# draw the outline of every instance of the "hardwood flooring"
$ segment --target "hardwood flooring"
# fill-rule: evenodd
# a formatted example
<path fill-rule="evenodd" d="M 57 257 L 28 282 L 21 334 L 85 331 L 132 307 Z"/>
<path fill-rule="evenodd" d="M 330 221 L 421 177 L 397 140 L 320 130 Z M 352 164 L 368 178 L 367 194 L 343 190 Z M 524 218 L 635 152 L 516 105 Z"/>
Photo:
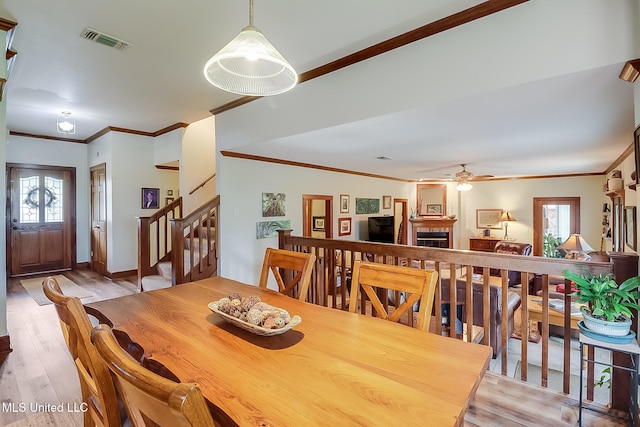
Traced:
<path fill-rule="evenodd" d="M 39 306 L 26 292 L 17 279 L 9 279 L 7 283 L 7 298 L 8 326 L 13 350 L 0 367 L 0 426 L 6 426 L 14 422 L 25 421 L 33 412 L 30 404 L 48 404 L 55 405 L 79 402 L 81 394 L 75 367 L 63 340 L 58 319 L 53 305 Z M 487 372 L 467 412 L 464 425 L 470 427 L 483 426 L 552 426 L 577 425 L 577 402 L 559 393 L 544 390 L 520 381 Z M 68 278 L 91 292 L 93 297 L 83 299 L 83 302 L 97 301 L 137 293 L 135 277 L 113 281 L 87 270 L 63 272 Z M 608 426 L 627 425 L 624 421 L 589 411 L 583 411 L 583 426 Z M 82 413 L 71 414 L 64 425 L 82 427 Z M 41 422 L 37 425 L 62 425 L 54 422 Z M 25 412 L 19 407 L 21 403 L 27 405 Z M 70 425 L 68 419 L 74 420 Z"/>

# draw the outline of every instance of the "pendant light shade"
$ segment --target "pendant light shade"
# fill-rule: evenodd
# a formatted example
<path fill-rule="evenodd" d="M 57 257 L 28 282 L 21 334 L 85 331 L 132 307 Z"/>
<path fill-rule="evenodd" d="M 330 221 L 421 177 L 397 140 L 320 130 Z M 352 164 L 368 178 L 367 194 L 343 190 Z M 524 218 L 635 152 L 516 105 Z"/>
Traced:
<path fill-rule="evenodd" d="M 75 124 L 75 119 L 71 117 L 71 113 L 67 111 L 63 111 L 58 115 L 57 120 L 57 132 L 65 134 L 75 134 L 76 129 Z"/>
<path fill-rule="evenodd" d="M 205 78 L 213 85 L 223 90 L 236 94 L 252 96 L 267 96 L 283 93 L 291 89 L 297 84 L 298 78 L 296 71 L 253 24 L 253 0 L 250 0 L 250 24 L 244 28 L 239 34 L 209 60 L 204 67 Z"/>

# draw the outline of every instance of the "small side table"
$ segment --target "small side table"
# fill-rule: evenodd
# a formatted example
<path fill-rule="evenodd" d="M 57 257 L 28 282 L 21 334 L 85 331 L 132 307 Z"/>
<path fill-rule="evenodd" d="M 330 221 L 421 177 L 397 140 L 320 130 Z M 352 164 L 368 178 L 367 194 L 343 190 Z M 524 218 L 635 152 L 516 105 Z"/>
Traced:
<path fill-rule="evenodd" d="M 579 337 L 580 347 L 580 364 L 581 368 L 580 377 L 579 410 L 579 426 L 582 426 L 582 412 L 583 408 L 602 413 L 604 412 L 594 408 L 583 405 L 583 371 L 585 362 L 590 362 L 611 367 L 617 369 L 628 371 L 631 377 L 629 416 L 629 426 L 637 426 L 638 408 L 638 382 L 640 358 L 640 347 L 635 337 L 630 344 L 616 344 L 598 340 L 588 337 L 580 333 Z M 632 363 L 632 367 L 626 367 L 604 362 L 588 359 L 584 350 L 586 346 L 619 352 L 629 356 Z"/>

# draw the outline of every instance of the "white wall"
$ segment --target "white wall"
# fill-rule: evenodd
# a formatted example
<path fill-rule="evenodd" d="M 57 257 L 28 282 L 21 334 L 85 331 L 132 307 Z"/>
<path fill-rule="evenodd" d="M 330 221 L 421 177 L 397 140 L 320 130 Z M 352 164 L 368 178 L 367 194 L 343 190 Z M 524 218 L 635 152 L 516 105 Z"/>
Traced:
<path fill-rule="evenodd" d="M 76 252 L 77 262 L 81 263 L 90 261 L 90 239 L 89 232 L 90 228 L 89 205 L 89 173 L 87 163 L 87 145 L 85 144 L 16 136 L 9 136 L 6 146 L 6 161 L 10 163 L 20 163 L 40 165 L 74 167 L 76 171 L 76 239 L 77 248 Z"/>
<path fill-rule="evenodd" d="M 183 198 L 183 211 L 187 214 L 216 196 L 216 177 L 209 181 L 191 195 L 189 193 L 216 172 L 215 118 L 213 116 L 191 124 L 187 127 L 182 140 L 182 158 L 180 172 L 180 194 Z"/>
<path fill-rule="evenodd" d="M 89 144 L 88 151 L 89 165 L 93 166 L 105 162 L 107 167 L 107 234 L 108 238 L 107 249 L 108 262 L 107 269 L 110 273 L 124 272 L 137 269 L 137 216 L 149 216 L 156 210 L 142 209 L 142 188 L 159 188 L 160 205 L 163 206 L 168 189 L 178 188 L 178 171 L 155 169 L 155 160 L 153 138 L 126 133 L 110 132 Z"/>
<path fill-rule="evenodd" d="M 508 234 L 519 242 L 533 243 L 533 197 L 580 197 L 581 228 L 581 234 L 592 247 L 596 250 L 600 249 L 602 225 L 602 207 L 604 202 L 610 201 L 603 191 L 605 176 L 596 176 L 538 179 L 529 179 L 473 182 L 473 190 L 458 193 L 462 208 L 458 214 L 458 246 L 462 249 L 468 249 L 468 239 L 481 234 L 482 230 L 476 228 L 476 209 L 496 209 L 509 210 L 518 221 L 509 223 Z M 497 238 L 504 237 L 504 229 L 491 231 Z"/>
<path fill-rule="evenodd" d="M 325 224 L 332 227 L 335 238 L 354 240 L 361 238 L 359 232 L 362 223 L 366 234 L 366 219 L 369 215 L 355 215 L 355 197 L 381 198 L 385 195 L 390 195 L 394 198 L 404 198 L 415 193 L 415 187 L 408 183 L 357 176 L 276 164 L 225 157 L 218 154 L 217 161 L 219 177 L 218 182 L 218 189 L 221 196 L 221 226 L 220 234 L 221 256 L 221 275 L 248 283 L 258 283 L 261 265 L 266 247 L 277 247 L 277 237 L 256 239 L 256 222 L 275 219 L 261 217 L 262 192 L 286 193 L 286 214 L 281 220 L 290 220 L 294 235 L 302 235 L 303 218 L 302 213 L 302 194 L 333 195 L 333 224 Z M 352 235 L 338 237 L 337 220 L 341 217 L 353 217 Z M 349 194 L 351 198 L 348 214 L 339 214 L 339 194 Z M 392 209 L 381 210 L 378 215 L 392 214 Z"/>

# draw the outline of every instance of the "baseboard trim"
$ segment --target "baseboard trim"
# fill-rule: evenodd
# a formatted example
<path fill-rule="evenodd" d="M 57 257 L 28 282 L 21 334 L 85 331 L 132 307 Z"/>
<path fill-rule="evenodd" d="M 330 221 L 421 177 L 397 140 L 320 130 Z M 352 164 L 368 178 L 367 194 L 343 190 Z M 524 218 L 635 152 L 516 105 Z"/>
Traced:
<path fill-rule="evenodd" d="M 77 263 L 76 268 L 79 269 L 89 269 L 91 266 L 90 262 L 80 262 L 82 263 Z"/>
<path fill-rule="evenodd" d="M 122 279 L 133 276 L 137 276 L 138 273 L 136 268 L 135 270 L 129 270 L 117 272 L 107 272 L 107 277 L 111 279 Z"/>

